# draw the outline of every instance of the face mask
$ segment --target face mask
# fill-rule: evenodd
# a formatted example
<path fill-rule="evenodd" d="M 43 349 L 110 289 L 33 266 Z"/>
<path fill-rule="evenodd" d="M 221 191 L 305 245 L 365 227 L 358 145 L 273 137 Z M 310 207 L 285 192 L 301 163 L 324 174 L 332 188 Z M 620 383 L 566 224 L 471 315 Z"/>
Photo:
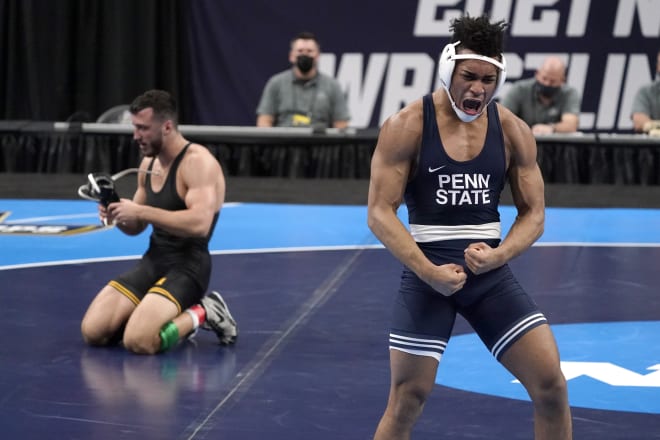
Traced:
<path fill-rule="evenodd" d="M 541 95 L 547 98 L 551 98 L 555 96 L 559 90 L 560 88 L 561 87 L 546 86 L 537 81 L 536 83 L 536 87 L 540 95 Z"/>
<path fill-rule="evenodd" d="M 305 73 L 309 72 L 312 68 L 314 64 L 314 60 L 313 58 L 306 55 L 299 55 L 296 59 L 296 65 L 301 72 Z"/>

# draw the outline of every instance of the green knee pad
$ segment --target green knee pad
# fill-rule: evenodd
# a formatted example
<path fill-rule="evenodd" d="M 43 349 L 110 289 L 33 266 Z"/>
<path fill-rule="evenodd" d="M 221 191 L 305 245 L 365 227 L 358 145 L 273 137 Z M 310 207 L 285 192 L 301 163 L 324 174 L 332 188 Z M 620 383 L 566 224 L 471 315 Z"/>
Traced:
<path fill-rule="evenodd" d="M 162 352 L 166 351 L 177 343 L 179 338 L 179 332 L 177 326 L 171 321 L 164 325 L 161 329 L 159 334 L 161 341 L 160 351 Z"/>

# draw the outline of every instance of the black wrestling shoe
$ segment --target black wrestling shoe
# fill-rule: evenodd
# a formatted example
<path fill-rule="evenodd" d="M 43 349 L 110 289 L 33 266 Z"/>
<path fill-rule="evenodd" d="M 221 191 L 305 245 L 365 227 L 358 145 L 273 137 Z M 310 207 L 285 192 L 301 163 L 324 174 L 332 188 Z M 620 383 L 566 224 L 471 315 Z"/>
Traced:
<path fill-rule="evenodd" d="M 230 345 L 235 343 L 237 338 L 238 332 L 236 322 L 232 316 L 225 301 L 218 292 L 213 291 L 202 299 L 201 303 L 205 310 L 206 314 L 206 320 L 201 326 L 202 328 L 214 331 L 219 339 L 220 344 L 225 345 Z"/>

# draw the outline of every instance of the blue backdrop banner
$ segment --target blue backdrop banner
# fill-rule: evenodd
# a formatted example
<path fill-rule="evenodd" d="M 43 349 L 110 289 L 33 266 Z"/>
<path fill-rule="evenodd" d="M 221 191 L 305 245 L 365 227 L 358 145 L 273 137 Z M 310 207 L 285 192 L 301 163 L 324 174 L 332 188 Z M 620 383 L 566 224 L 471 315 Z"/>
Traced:
<path fill-rule="evenodd" d="M 291 0 L 244 0 L 239 3 L 211 0 L 187 2 L 186 25 L 187 43 L 191 61 L 188 77 L 191 83 L 194 120 L 201 124 L 220 125 L 254 125 L 256 118 L 255 110 L 263 87 L 270 75 L 288 68 L 288 52 L 291 38 L 300 31 L 313 31 L 321 41 L 322 55 L 320 69 L 338 79 L 346 92 L 352 116 L 351 126 L 359 128 L 376 127 L 404 105 L 438 87 L 436 71 L 440 52 L 449 39 L 451 20 L 466 13 L 473 16 L 486 14 L 497 20 L 503 19 L 509 23 L 505 54 L 507 65 L 507 82 L 501 92 L 505 94 L 512 81 L 532 76 L 543 59 L 550 54 L 562 56 L 569 66 L 567 81 L 582 94 L 581 131 L 631 131 L 630 111 L 634 95 L 639 86 L 655 78 L 656 55 L 660 49 L 660 0 L 417 0 L 385 2 L 376 0 L 341 0 L 306 2 Z"/>

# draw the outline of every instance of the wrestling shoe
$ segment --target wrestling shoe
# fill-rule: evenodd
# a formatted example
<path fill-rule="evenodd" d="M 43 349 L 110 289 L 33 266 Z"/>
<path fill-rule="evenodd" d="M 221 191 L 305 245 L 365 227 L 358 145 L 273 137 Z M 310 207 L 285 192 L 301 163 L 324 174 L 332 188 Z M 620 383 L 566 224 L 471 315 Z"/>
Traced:
<path fill-rule="evenodd" d="M 232 316 L 225 301 L 217 291 L 213 291 L 209 294 L 201 299 L 201 303 L 205 310 L 206 314 L 206 320 L 201 326 L 202 328 L 214 331 L 219 339 L 220 344 L 225 345 L 235 344 L 238 332 L 236 322 Z"/>

